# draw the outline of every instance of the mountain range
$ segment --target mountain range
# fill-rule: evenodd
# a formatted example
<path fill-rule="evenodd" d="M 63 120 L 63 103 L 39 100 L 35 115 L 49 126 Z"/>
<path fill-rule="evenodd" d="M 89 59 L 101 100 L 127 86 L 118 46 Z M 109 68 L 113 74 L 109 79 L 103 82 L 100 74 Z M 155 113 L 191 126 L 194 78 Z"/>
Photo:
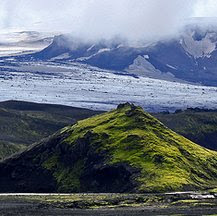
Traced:
<path fill-rule="evenodd" d="M 61 35 L 54 37 L 53 42 L 47 47 L 41 51 L 22 57 L 22 59 L 30 59 L 46 61 L 65 62 L 77 62 L 94 66 L 104 69 L 115 71 L 124 71 L 130 74 L 139 75 L 154 78 L 172 80 L 178 80 L 209 85 L 217 86 L 217 60 L 217 51 L 216 47 L 217 41 L 217 30 L 216 26 L 213 22 L 209 25 L 203 24 L 208 20 L 204 18 L 203 22 L 196 20 L 193 22 L 187 24 L 181 33 L 171 38 L 159 40 L 159 41 L 151 43 L 146 43 L 139 45 L 131 45 L 124 40 L 117 38 L 110 40 L 102 40 L 95 42 L 88 42 L 69 35 Z"/>

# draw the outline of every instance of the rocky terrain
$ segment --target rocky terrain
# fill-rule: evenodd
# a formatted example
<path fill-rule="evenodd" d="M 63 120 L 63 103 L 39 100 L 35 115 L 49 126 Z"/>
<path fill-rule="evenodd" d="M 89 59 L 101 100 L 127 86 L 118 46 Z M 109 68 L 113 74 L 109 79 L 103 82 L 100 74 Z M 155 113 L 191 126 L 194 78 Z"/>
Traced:
<path fill-rule="evenodd" d="M 156 216 L 163 215 L 184 215 L 182 216 L 214 215 L 217 209 L 216 204 L 216 192 L 187 192 L 185 193 L 152 194 L 8 194 L 0 195 L 0 210 L 3 215 L 15 215 L 17 214 L 38 216 L 43 214 L 50 215 L 76 215 L 81 216 L 86 215 L 123 216 L 129 215 L 133 216 L 142 215 L 152 215 Z"/>

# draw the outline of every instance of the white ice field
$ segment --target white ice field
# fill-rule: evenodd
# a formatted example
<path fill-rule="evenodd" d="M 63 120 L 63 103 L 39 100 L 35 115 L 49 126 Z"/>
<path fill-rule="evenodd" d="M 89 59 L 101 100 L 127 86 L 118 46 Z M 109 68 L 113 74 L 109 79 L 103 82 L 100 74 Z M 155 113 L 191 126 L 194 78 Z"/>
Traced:
<path fill-rule="evenodd" d="M 184 109 L 190 107 L 211 108 L 217 109 L 217 88 L 183 83 L 165 81 L 141 77 L 136 77 L 112 73 L 112 72 L 84 65 L 71 63 L 72 64 L 63 64 L 47 62 L 36 63 L 34 62 L 23 63 L 13 62 L 13 58 L 11 62 L 17 65 L 3 64 L 0 68 L 0 101 L 11 100 L 18 100 L 45 103 L 60 104 L 99 110 L 108 110 L 114 108 L 120 103 L 131 102 L 141 106 L 147 110 L 152 112 L 163 111 L 173 111 L 177 109 Z"/>

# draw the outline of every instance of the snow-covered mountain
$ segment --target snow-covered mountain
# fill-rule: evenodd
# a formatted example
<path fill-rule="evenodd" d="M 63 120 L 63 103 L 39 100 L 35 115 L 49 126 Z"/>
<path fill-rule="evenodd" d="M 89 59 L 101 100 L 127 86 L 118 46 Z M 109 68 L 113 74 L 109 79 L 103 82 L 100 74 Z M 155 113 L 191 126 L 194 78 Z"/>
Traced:
<path fill-rule="evenodd" d="M 132 74 L 140 75 L 160 79 L 176 79 L 205 84 L 206 85 L 217 85 L 217 27 L 215 27 L 215 22 L 209 25 L 205 25 L 200 19 L 200 22 L 193 22 L 187 25 L 181 34 L 172 39 L 163 40 L 147 46 L 131 46 L 121 40 L 105 41 L 100 41 L 96 43 L 86 42 L 64 35 L 56 36 L 51 44 L 46 48 L 41 51 L 31 55 L 31 59 L 57 61 L 71 61 L 83 63 L 98 67 L 104 69 L 120 71 L 126 71 Z"/>

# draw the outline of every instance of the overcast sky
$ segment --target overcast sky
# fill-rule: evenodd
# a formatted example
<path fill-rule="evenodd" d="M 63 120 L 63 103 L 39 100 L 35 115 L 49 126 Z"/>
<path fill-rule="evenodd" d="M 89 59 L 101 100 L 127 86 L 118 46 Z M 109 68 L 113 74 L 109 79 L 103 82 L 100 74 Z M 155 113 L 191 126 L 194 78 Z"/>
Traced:
<path fill-rule="evenodd" d="M 217 0 L 0 0 L 0 32 L 12 30 L 14 31 L 27 30 L 49 31 L 60 32 L 70 32 L 77 36 L 90 39 L 109 38 L 116 36 L 120 36 L 132 40 L 140 40 L 144 38 L 163 37 L 174 34 L 182 27 L 183 21 L 191 17 L 212 17 L 217 16 Z"/>

